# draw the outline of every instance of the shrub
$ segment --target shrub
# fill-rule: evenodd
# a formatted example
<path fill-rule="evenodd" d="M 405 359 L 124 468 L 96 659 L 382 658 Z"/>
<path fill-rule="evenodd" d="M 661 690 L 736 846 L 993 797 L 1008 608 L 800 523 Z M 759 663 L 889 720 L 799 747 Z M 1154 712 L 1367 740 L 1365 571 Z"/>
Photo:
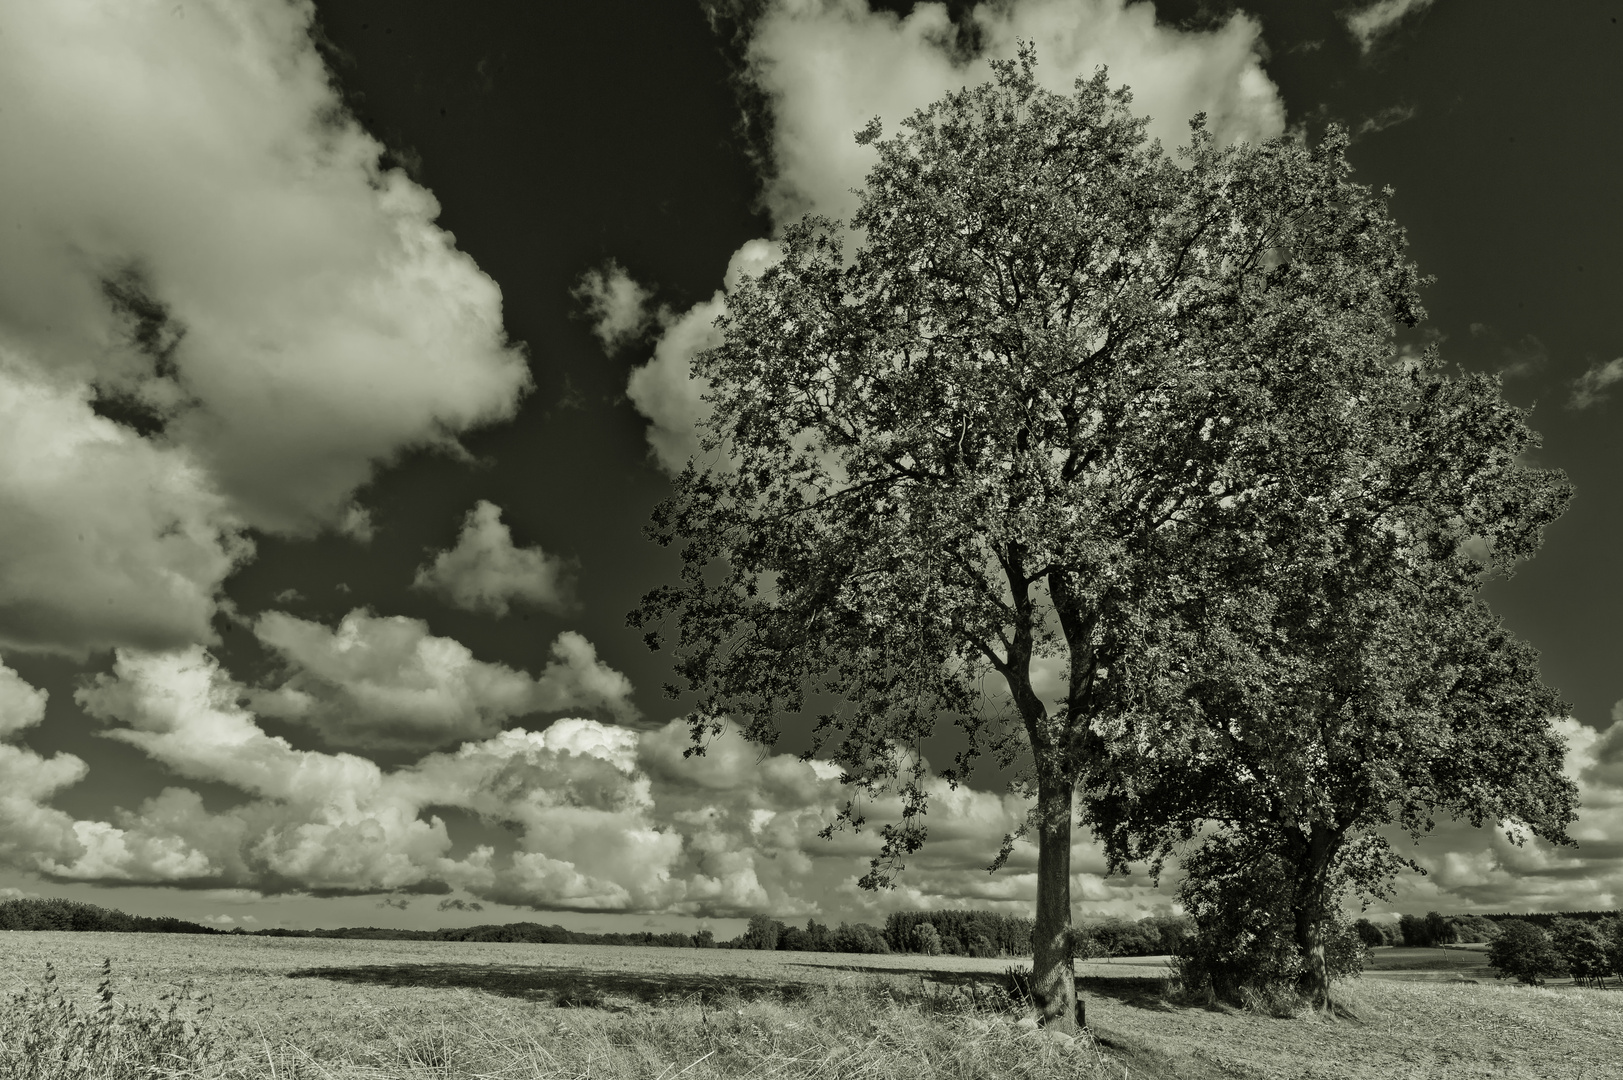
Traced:
<path fill-rule="evenodd" d="M 739 942 L 739 947 L 769 951 L 777 949 L 779 938 L 784 928 L 783 924 L 764 915 L 751 916 L 747 927 Z"/>
<path fill-rule="evenodd" d="M 1600 927 L 1593 923 L 1563 917 L 1553 923 L 1550 931 L 1551 943 L 1572 976 L 1580 982 L 1597 983 L 1609 973 L 1611 966 L 1607 942 Z"/>
<path fill-rule="evenodd" d="M 1615 917 L 1600 924 L 1601 936 L 1606 945 L 1606 951 L 1610 973 L 1623 979 L 1623 917 Z"/>
<path fill-rule="evenodd" d="M 1541 985 L 1546 977 L 1557 977 L 1567 974 L 1567 965 L 1548 935 L 1538 927 L 1521 919 L 1504 919 L 1499 922 L 1500 934 L 1489 946 L 1488 959 L 1498 978 L 1514 977 L 1521 983 L 1529 985 Z"/>
<path fill-rule="evenodd" d="M 882 934 L 876 927 L 859 923 L 843 923 L 833 932 L 832 951 L 865 954 L 889 953 L 891 951 Z"/>
<path fill-rule="evenodd" d="M 921 923 L 913 928 L 913 943 L 914 951 L 929 956 L 935 956 L 940 954 L 942 950 L 942 944 L 940 936 L 935 927 L 929 923 Z"/>
<path fill-rule="evenodd" d="M 1353 931 L 1367 948 L 1382 946 L 1389 943 L 1387 937 L 1382 928 L 1367 918 L 1360 918 L 1353 925 Z"/>
<path fill-rule="evenodd" d="M 1295 937 L 1294 888 L 1283 863 L 1271 853 L 1241 861 L 1233 846 L 1211 842 L 1185 860 L 1188 875 L 1179 895 L 1193 916 L 1196 932 L 1173 959 L 1173 981 L 1180 994 L 1202 1000 L 1220 999 L 1276 1015 L 1292 1015 L 1305 1001 L 1299 989 L 1308 973 Z M 1338 918 L 1324 928 L 1325 969 L 1331 982 L 1362 971 L 1365 947 L 1352 926 Z"/>

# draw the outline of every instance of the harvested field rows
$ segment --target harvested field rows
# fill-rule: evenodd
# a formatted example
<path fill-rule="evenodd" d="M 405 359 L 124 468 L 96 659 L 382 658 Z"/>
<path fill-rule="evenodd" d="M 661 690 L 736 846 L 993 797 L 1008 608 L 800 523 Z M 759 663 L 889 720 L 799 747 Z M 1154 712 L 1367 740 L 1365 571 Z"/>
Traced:
<path fill-rule="evenodd" d="M 1020 1027 L 1018 1014 L 971 1005 L 964 987 L 987 991 L 1011 961 L 606 947 L 53 933 L 0 934 L 0 993 L 38 984 L 45 960 L 53 961 L 66 994 L 88 1003 L 104 956 L 112 959 L 115 991 L 124 1002 L 145 1003 L 186 982 L 206 992 L 232 1057 L 221 1076 L 296 1078 L 451 1078 L 701 1080 L 723 1077 L 834 1078 L 1152 1077 L 1189 1079 L 1225 1076 L 1337 1080 L 1480 1077 L 1600 1079 L 1623 1076 L 1616 1033 L 1623 1028 L 1623 992 L 1392 981 L 1373 977 L 1345 984 L 1343 1019 L 1275 1019 L 1252 1012 L 1171 1004 L 1161 994 L 1162 963 L 1150 958 L 1080 965 L 1092 1036 L 1071 1042 Z"/>

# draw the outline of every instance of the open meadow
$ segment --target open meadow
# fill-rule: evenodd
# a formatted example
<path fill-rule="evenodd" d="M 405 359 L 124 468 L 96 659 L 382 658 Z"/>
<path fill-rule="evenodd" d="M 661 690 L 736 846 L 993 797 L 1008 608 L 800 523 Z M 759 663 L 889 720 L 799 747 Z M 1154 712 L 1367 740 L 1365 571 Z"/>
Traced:
<path fill-rule="evenodd" d="M 964 958 L 472 943 L 361 941 L 128 934 L 19 932 L 0 934 L 0 993 L 37 992 L 49 960 L 63 996 L 93 1010 L 103 960 L 110 958 L 116 1007 L 136 1011 L 178 1000 L 183 1021 L 203 1010 L 202 1028 L 218 1037 L 204 1064 L 189 1065 L 182 1075 L 269 1078 L 582 1078 L 658 1080 L 717 1078 L 1208 1078 L 1567 1078 L 1583 1080 L 1623 1077 L 1623 996 L 1621 992 L 1367 977 L 1343 985 L 1343 1017 L 1279 1019 L 1248 1011 L 1169 1003 L 1163 992 L 1164 965 L 1154 957 L 1079 965 L 1091 1034 L 1073 1041 L 1030 1029 L 997 988 L 1011 961 Z M 0 1038 L 13 1039 L 16 1012 L 8 1009 Z"/>

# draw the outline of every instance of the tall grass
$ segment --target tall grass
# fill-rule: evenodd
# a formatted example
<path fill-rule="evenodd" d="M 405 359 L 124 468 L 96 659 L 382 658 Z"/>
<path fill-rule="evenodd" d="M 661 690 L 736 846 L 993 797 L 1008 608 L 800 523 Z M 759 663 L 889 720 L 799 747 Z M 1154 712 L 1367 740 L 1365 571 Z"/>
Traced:
<path fill-rule="evenodd" d="M 129 1009 L 115 998 L 110 958 L 105 960 L 93 1007 L 82 1008 L 59 990 L 54 965 L 47 961 L 42 986 L 13 995 L 0 1018 L 0 1078 L 15 1080 L 150 1080 L 218 1074 L 219 1057 L 211 1031 L 208 1000 L 184 985 L 164 994 L 165 1008 Z"/>
<path fill-rule="evenodd" d="M 42 987 L 16 995 L 0 1022 L 0 1080 L 223 1080 L 269 1078 L 277 1080 L 583 1080 L 718 1080 L 723 1077 L 753 1080 L 1043 1080 L 1104 1075 L 1106 1059 L 1090 1038 L 1067 1039 L 1023 1025 L 1020 1003 L 1001 980 L 959 991 L 905 991 L 881 979 L 754 1000 L 732 994 L 691 995 L 650 1004 L 565 988 L 548 1004 L 503 999 L 467 990 L 449 991 L 430 1012 L 422 1006 L 379 1010 L 356 1003 L 334 1038 L 275 1042 L 254 1035 L 251 1018 L 237 1025 L 216 1024 L 202 1002 L 178 989 L 162 1009 L 127 1009 L 113 996 L 110 964 L 103 963 L 103 981 L 89 1009 L 64 998 L 50 963 Z"/>

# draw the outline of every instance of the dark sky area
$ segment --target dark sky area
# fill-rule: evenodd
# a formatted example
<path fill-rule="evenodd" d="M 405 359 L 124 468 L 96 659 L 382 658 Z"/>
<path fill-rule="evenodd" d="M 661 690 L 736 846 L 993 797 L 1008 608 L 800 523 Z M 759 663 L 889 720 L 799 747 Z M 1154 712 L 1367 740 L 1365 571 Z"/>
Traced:
<path fill-rule="evenodd" d="M 671 672 L 624 616 L 676 563 L 641 535 L 692 424 L 678 374 L 720 307 L 728 267 L 748 269 L 779 226 L 805 209 L 847 213 L 849 135 L 871 114 L 894 120 L 952 86 L 987 76 L 982 57 L 1034 38 L 1044 70 L 1085 74 L 1106 62 L 1170 138 L 1197 107 L 1230 139 L 1347 126 L 1359 181 L 1387 186 L 1428 286 L 1422 334 L 1466 370 L 1496 371 L 1545 439 L 1538 462 L 1568 472 L 1579 494 L 1535 561 L 1486 593 L 1510 626 L 1541 649 L 1545 677 L 1573 706 L 1566 724 L 1586 805 L 1575 850 L 1515 849 L 1489 833 L 1447 824 L 1420 851 L 1430 875 L 1403 883 L 1388 910 L 1617 907 L 1623 886 L 1623 763 L 1619 533 L 1623 292 L 1623 3 L 1397 0 L 1374 3 L 1018 0 L 999 6 L 775 0 L 707 8 L 689 0 L 552 5 L 511 2 L 185 0 L 102 16 L 1 13 L 0 185 L 0 228 L 17 238 L 0 257 L 0 520 L 0 764 L 0 889 L 241 925 L 432 925 L 525 919 L 613 929 L 708 924 L 727 934 L 748 914 L 876 919 L 893 906 L 976 905 L 1023 912 L 1032 898 L 1029 850 L 992 879 L 980 871 L 1024 808 L 987 780 L 941 806 L 939 839 L 888 895 L 858 893 L 864 838 L 815 839 L 840 792 L 828 769 L 736 746 L 698 766 L 682 760 L 681 706 L 660 694 Z M 1142 876 L 1109 877 L 1087 838 L 1079 840 L 1077 914 L 1142 914 L 1171 902 Z"/>

